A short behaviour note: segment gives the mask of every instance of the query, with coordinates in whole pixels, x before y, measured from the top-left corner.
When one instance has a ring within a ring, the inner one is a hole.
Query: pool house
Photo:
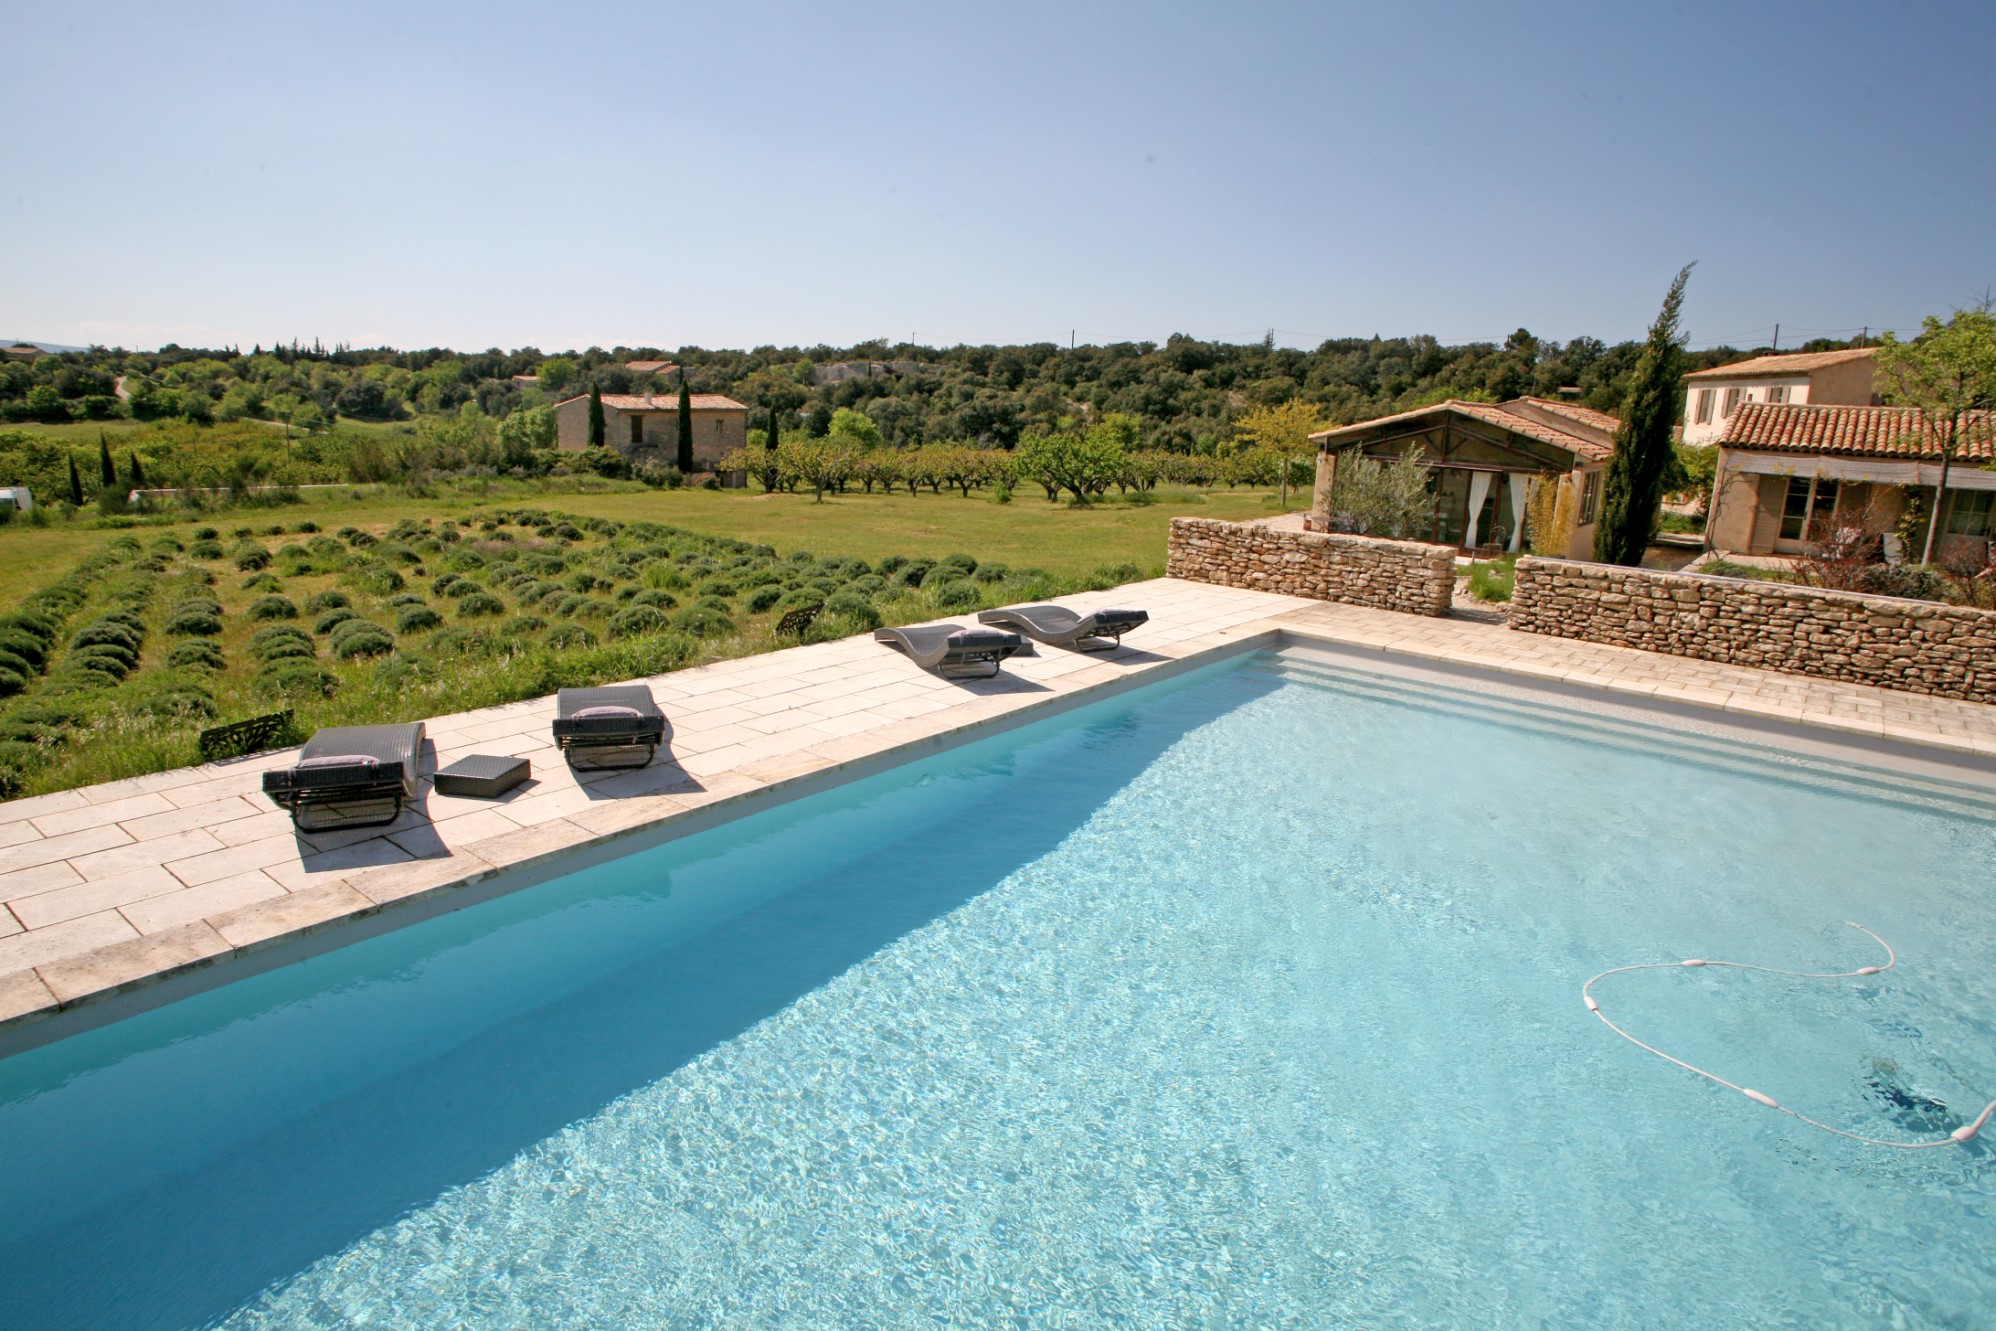
[[[1576,404],[1526,397],[1499,404],[1452,400],[1312,434],[1319,451],[1315,496],[1307,523],[1312,530],[1334,531],[1339,524],[1331,505],[1338,467],[1386,464],[1418,449],[1433,472],[1428,525],[1416,537],[1488,556],[1523,549],[1528,503],[1533,485],[1548,482],[1570,488],[1574,524],[1564,555],[1585,559],[1592,550],[1603,477],[1619,420]]]

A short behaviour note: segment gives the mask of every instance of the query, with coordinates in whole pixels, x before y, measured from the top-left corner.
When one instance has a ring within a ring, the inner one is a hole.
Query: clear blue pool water
[[[1707,1085],[1613,1038],[1580,1004],[1580,982],[1609,965],[1701,955],[1840,970],[1876,959],[1846,917],[1878,929],[1905,960],[1874,981],[1809,983],[1738,973],[1643,972],[1603,993],[1633,1030],[1842,1127],[1908,1140],[1941,1134],[1996,1094],[1996,822],[1974,793],[1814,765],[1668,730],[1265,656],[1132,695],[216,990],[0,1063],[0,1327],[1326,1327],[1989,1326],[1996,1303],[1996,1166],[1985,1146],[1901,1154],[1837,1141]]]

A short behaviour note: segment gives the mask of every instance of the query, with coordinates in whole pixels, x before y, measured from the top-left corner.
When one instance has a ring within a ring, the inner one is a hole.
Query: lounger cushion
[[[286,776],[291,787],[319,789],[349,786],[365,786],[400,782],[404,776],[401,763],[385,763],[376,758],[360,755],[324,755],[301,759],[289,772],[268,774]]]
[[[557,697],[557,714],[551,727],[558,742],[611,740],[642,744],[661,743],[666,722],[646,685],[619,685],[559,690]]]

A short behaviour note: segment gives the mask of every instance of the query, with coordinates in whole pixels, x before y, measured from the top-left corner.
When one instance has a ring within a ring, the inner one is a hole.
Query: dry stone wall
[[[1454,550],[1445,546],[1340,534],[1286,531],[1206,519],[1178,517],[1172,520],[1168,546],[1167,575],[1179,578],[1431,616],[1447,615],[1451,606],[1454,578]]]
[[[1743,666],[1772,669],[1937,696],[1996,703],[1996,613],[1917,601],[1730,578],[1665,573],[1614,566],[1527,557],[1518,561],[1509,628]]]

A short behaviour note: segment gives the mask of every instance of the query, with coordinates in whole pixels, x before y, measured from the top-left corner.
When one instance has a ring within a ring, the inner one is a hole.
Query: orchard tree
[[[1966,433],[1977,424],[1975,415],[1996,408],[1996,316],[1988,299],[1973,307],[1956,311],[1945,323],[1931,315],[1924,318],[1921,335],[1904,344],[1888,331],[1881,338],[1874,358],[1883,397],[1889,403],[1919,408],[1930,440],[1939,448],[1941,463],[1920,563],[1931,564],[1943,516],[1942,504],[1952,463],[1963,445]],[[1929,440],[1918,440],[1918,453],[1925,453]],[[1982,431],[1992,428],[1986,416],[1979,422]]]
[[[869,417],[854,409],[841,407],[834,412],[827,431],[828,437],[840,437],[848,439],[858,446],[869,448],[882,446],[882,435],[880,429]]]
[[[1594,552],[1598,562],[1639,567],[1658,517],[1666,479],[1673,462],[1672,435],[1683,356],[1678,323],[1691,265],[1687,265],[1676,275],[1641,352],[1623,408],[1606,474]]]
[[[1235,422],[1234,448],[1238,451],[1264,450],[1276,459],[1281,486],[1280,504],[1287,511],[1291,467],[1295,459],[1309,457],[1315,450],[1309,435],[1326,427],[1315,405],[1298,397],[1278,406],[1257,409]]]

